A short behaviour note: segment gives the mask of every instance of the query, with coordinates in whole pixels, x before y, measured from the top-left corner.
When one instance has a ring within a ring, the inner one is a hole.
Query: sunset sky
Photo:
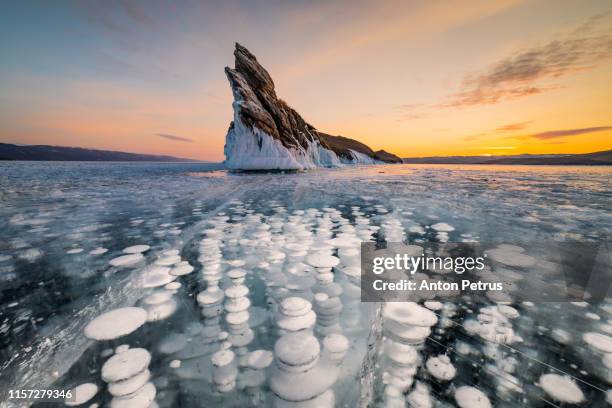
[[[404,157],[420,156],[541,153],[580,153],[612,149],[612,2],[608,0],[568,0],[342,1],[130,1],[51,1],[3,0],[0,16],[0,142],[24,144],[51,144],[169,155],[213,161],[222,161],[225,134],[232,117],[232,94],[222,67],[233,64],[233,48],[236,41],[246,46],[271,73],[278,95],[321,131],[356,138],[376,150],[382,148]]]

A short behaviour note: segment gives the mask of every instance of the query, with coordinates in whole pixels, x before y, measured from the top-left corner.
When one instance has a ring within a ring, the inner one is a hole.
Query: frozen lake
[[[358,406],[365,401],[380,407],[508,407],[585,406],[608,406],[612,397],[612,304],[510,302],[502,305],[449,302],[414,307],[396,303],[386,308],[359,302],[359,242],[370,240],[419,244],[428,241],[496,241],[512,243],[547,241],[607,242],[612,234],[612,167],[388,165],[326,169],[299,174],[231,174],[217,164],[89,163],[0,163],[0,407],[18,406],[6,396],[6,389],[70,388],[89,383],[76,394],[86,405],[143,407],[214,406]],[[402,316],[412,313],[426,322],[406,334]],[[501,328],[512,335],[493,339],[482,330]],[[106,320],[93,320],[105,312],[132,306]],[[123,355],[124,363],[111,360]]]

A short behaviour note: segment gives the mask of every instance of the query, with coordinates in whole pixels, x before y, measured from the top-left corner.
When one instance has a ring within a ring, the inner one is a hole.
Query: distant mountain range
[[[52,161],[142,161],[165,162],[186,162],[194,160],[162,155],[155,155],[131,153],[124,152],[70,147],[43,145],[20,145],[0,143],[0,160]]]
[[[603,151],[584,154],[561,154],[535,155],[529,154],[501,156],[459,156],[437,157],[423,157],[403,158],[403,163],[426,164],[487,164],[528,165],[612,165],[612,150]]]

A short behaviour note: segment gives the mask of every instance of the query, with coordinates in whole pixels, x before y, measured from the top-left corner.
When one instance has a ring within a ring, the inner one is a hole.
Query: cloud
[[[508,124],[497,128],[496,131],[503,131],[501,132],[510,131],[515,131],[524,129],[524,128],[531,122],[527,121],[525,122],[521,122]]]
[[[165,134],[159,133],[155,135],[157,136],[174,141],[185,142],[193,143],[194,141],[191,139],[183,137],[170,134]]]
[[[552,139],[557,138],[571,136],[579,135],[610,130],[612,129],[612,126],[600,126],[598,127],[578,128],[574,129],[556,130],[544,132],[539,133],[531,135],[532,138],[536,138],[542,140]]]
[[[459,91],[450,95],[447,100],[439,105],[443,107],[462,107],[496,103],[503,100],[514,99],[546,92],[559,87],[541,84],[546,80],[553,80],[572,73],[590,69],[602,61],[612,58],[612,30],[606,28],[599,30],[599,25],[606,27],[604,20],[609,15],[602,15],[590,19],[575,30],[565,36],[531,48],[521,50],[500,60],[481,73],[465,76]]]

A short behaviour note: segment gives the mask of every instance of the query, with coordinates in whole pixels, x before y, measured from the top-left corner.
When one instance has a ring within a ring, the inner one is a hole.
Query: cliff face
[[[235,69],[226,67],[225,72],[231,86],[234,98],[233,106],[234,118],[227,133],[225,146],[226,166],[231,169],[252,170],[299,170],[320,167],[332,167],[350,163],[357,164],[369,164],[383,161],[390,162],[387,157],[380,156],[365,145],[352,139],[327,135],[319,132],[302,118],[299,114],[276,95],[273,80],[267,71],[260,65],[255,56],[240,44],[236,44],[235,53]]]

